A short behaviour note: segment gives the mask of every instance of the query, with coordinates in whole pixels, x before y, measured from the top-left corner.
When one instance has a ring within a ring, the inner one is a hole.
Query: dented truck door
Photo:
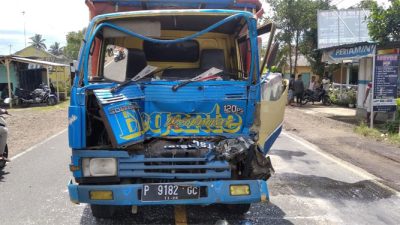
[[[260,120],[259,145],[263,147],[263,152],[267,153],[281,132],[282,128],[282,124],[284,116],[284,112],[287,100],[287,89],[286,82],[279,73],[275,74],[272,73],[267,75],[261,82],[261,99],[259,112]]]

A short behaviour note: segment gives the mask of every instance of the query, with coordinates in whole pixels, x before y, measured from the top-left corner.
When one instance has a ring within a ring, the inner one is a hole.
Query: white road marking
[[[43,144],[60,135],[66,131],[68,129],[66,128],[59,132],[44,140],[34,145],[20,153],[10,158],[11,162],[12,161],[31,151],[35,149],[37,147]]]
[[[335,163],[340,166],[356,174],[365,179],[369,180],[379,186],[389,191],[394,193],[396,196],[400,197],[400,192],[399,192],[392,188],[378,181],[382,180],[381,179],[368,172],[363,169],[356,166],[337,157],[325,152],[322,150],[317,146],[313,144],[294,134],[288,133],[282,130],[282,134],[285,136],[302,145],[308,149]]]
[[[112,59],[111,61],[107,63],[104,67],[106,68],[107,67],[114,61]]]

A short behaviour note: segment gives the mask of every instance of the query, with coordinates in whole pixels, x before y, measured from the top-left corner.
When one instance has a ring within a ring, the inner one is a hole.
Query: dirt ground
[[[323,150],[333,155],[361,168],[382,179],[383,183],[397,190],[400,190],[400,159],[400,150],[398,147],[368,139],[353,132],[354,125],[342,122],[319,115],[311,115],[304,112],[304,109],[296,107],[287,107],[285,114],[284,129],[297,135],[316,145]]]
[[[68,115],[67,114],[69,102],[63,102],[55,106],[38,106],[27,108],[23,108],[9,109],[10,116],[5,115],[5,119],[9,130],[8,142],[9,150],[9,158],[21,152],[55,134],[67,128],[68,124],[67,119]]]

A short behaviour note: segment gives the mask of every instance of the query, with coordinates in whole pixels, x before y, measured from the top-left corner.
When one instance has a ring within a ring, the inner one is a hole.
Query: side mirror
[[[4,101],[5,104],[9,104],[11,100],[10,98],[5,98]]]
[[[107,46],[104,58],[104,68],[103,66],[104,78],[105,78],[112,81],[119,82],[124,82],[126,79],[127,66],[128,58],[128,51],[126,48],[114,45],[107,45]]]

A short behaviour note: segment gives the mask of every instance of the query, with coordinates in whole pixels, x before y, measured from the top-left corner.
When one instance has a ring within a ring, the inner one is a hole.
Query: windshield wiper
[[[122,83],[116,87],[112,88],[112,92],[114,92],[127,85],[132,82],[138,81],[139,80],[147,76],[151,75],[164,71],[164,70],[172,68],[172,66],[164,68],[157,70],[157,67],[148,65],[146,67],[135,76],[133,78]]]
[[[178,84],[173,86],[172,89],[173,91],[177,91],[179,88],[184,86],[192,82],[205,80],[223,71],[217,68],[213,67],[208,70],[197,76],[189,80],[184,81]]]

